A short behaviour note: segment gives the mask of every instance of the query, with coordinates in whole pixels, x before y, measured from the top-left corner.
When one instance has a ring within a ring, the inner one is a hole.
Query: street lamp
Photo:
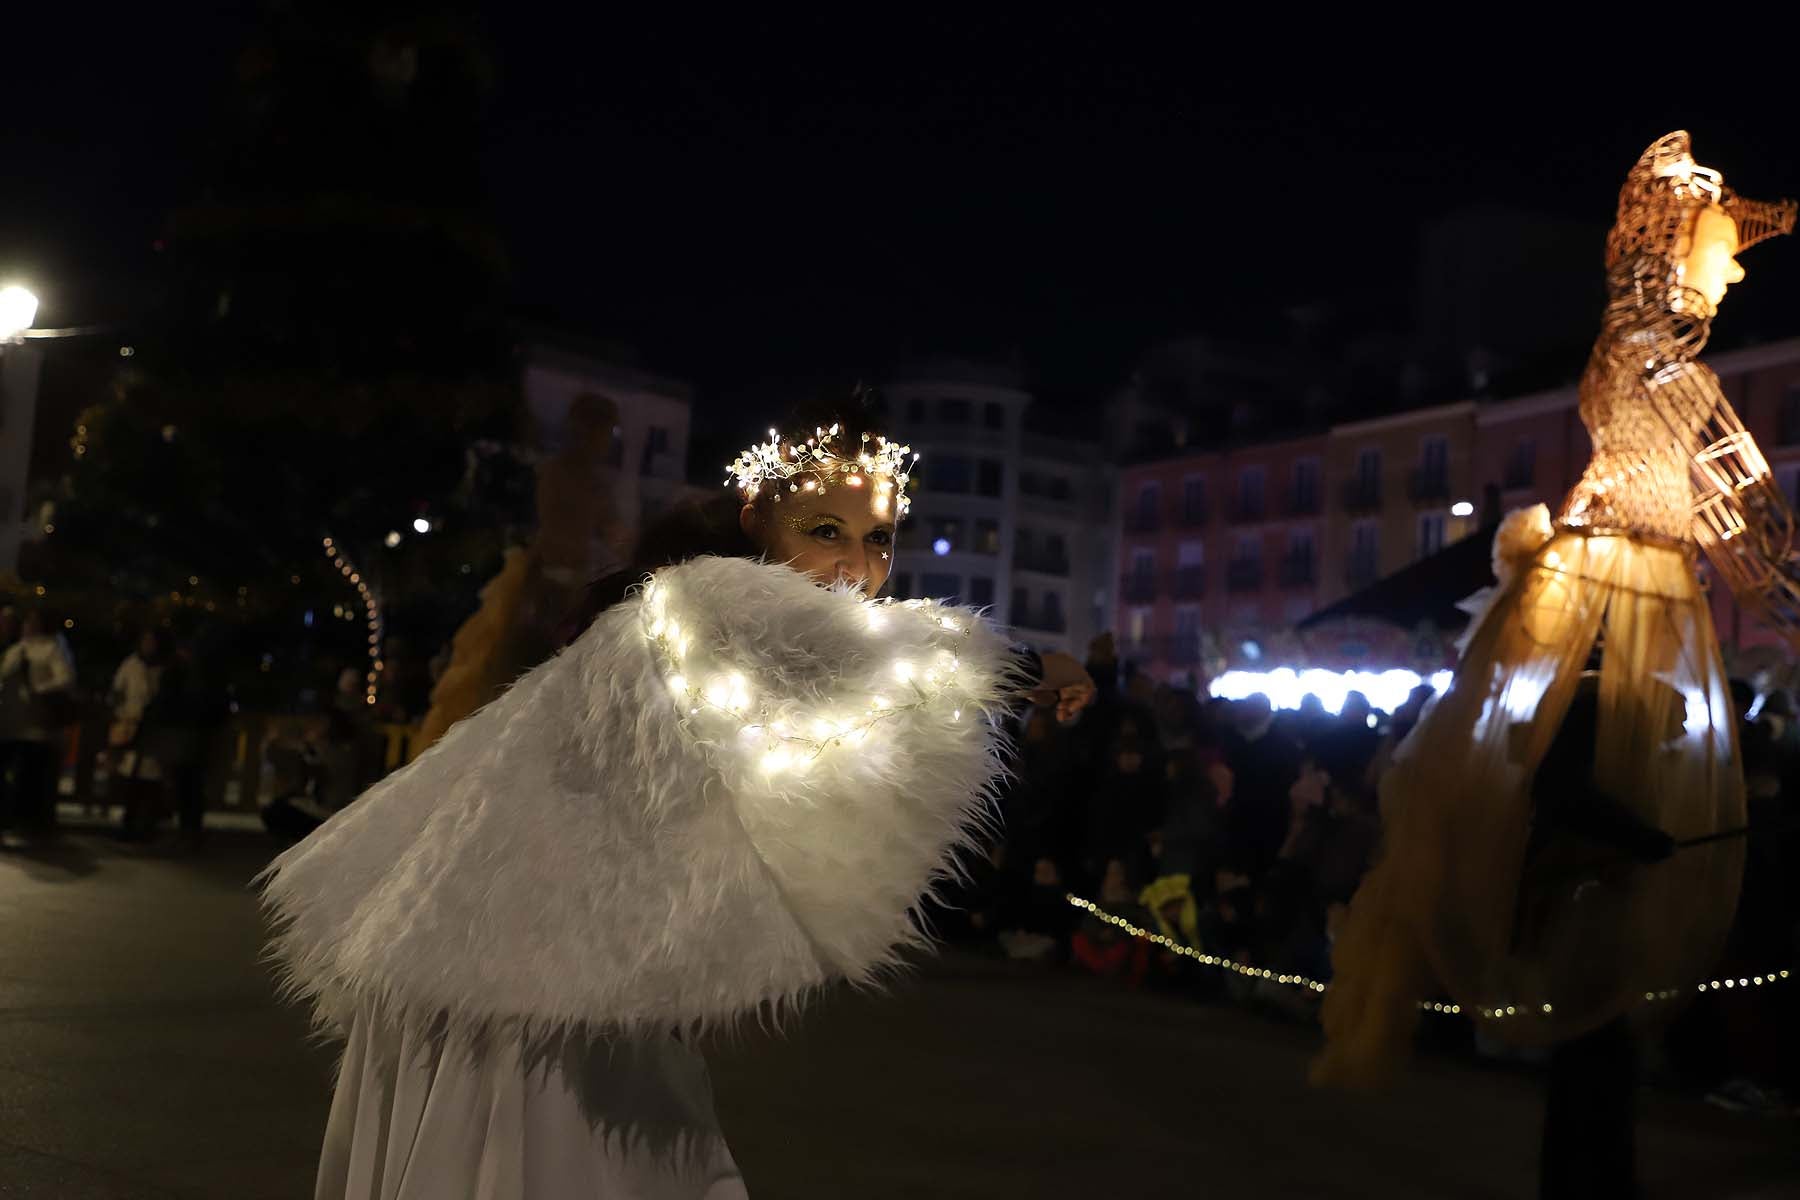
[[[17,340],[26,330],[31,328],[35,319],[38,305],[37,297],[25,287],[13,285],[0,289],[0,342]]]

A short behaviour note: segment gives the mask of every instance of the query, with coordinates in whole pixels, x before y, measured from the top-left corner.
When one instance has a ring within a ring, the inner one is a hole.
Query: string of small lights
[[[863,742],[877,722],[942,703],[951,706],[950,720],[961,721],[962,711],[950,693],[959,686],[960,659],[952,649],[939,648],[927,663],[896,657],[890,667],[896,691],[910,692],[911,700],[898,700],[884,691],[870,696],[866,707],[852,712],[845,702],[798,714],[790,709],[774,717],[740,671],[715,671],[701,684],[687,678],[693,634],[681,624],[670,585],[654,577],[645,589],[641,617],[646,638],[659,651],[665,671],[665,681],[678,708],[691,718],[705,715],[735,737],[735,744],[759,756],[763,773],[803,772],[831,747]],[[925,610],[943,607],[927,601],[864,600],[863,605],[870,632],[877,635],[888,625],[890,609]],[[947,613],[923,611],[940,629],[966,639],[970,631],[963,621]]]
[[[774,484],[774,498],[780,500],[783,483],[788,493],[826,493],[829,484],[838,480],[853,488],[871,487],[871,508],[878,517],[904,518],[911,503],[906,493],[910,467],[919,460],[909,446],[889,442],[884,436],[864,434],[854,456],[832,445],[841,428],[835,423],[829,429],[815,428],[814,435],[801,443],[797,436],[784,444],[781,434],[771,427],[769,441],[752,445],[727,466],[727,485],[735,483],[747,501],[757,496],[764,481]],[[807,475],[800,483],[792,482],[795,475]]]
[[[363,605],[367,621],[370,668],[366,676],[365,703],[372,706],[377,702],[379,679],[385,667],[382,657],[382,642],[384,634],[384,618],[379,604],[370,586],[334,539],[328,536],[323,539],[324,550],[345,579],[356,588]]]
[[[1228,970],[1243,976],[1301,988],[1321,994],[1327,990],[1328,984],[1299,974],[1281,973],[1208,954],[1163,935],[1140,928],[1131,922],[1106,911],[1093,902],[1068,892],[1065,897],[1070,904],[1130,934],[1176,954],[1210,966]],[[1719,980],[1698,984],[1695,989],[1700,993],[1760,987],[1790,980],[1791,972],[1784,969],[1753,976]],[[1485,1019],[1496,1020],[1519,1015],[1519,1005],[1476,1009]],[[1422,1010],[1445,1015],[1461,1015],[1464,1007],[1453,1003],[1419,1002]],[[1644,993],[1645,1003],[1671,1000],[1687,993],[1688,989],[1674,988]],[[1539,1012],[1547,1015],[1555,1011],[1553,1005],[1545,1003],[1537,1006]]]

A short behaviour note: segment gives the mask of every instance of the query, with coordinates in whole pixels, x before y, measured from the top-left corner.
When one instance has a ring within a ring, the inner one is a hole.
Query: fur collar
[[[320,1020],[336,1026],[357,1003],[475,1034],[504,1024],[532,1035],[635,1033],[726,1026],[749,1014],[780,1018],[833,976],[871,984],[922,936],[910,909],[946,873],[950,850],[987,819],[1003,759],[995,718],[1013,689],[1015,661],[1002,638],[971,611],[932,604],[871,605],[850,592],[822,589],[784,566],[709,556],[659,571],[654,609],[642,591],[601,615],[583,636],[279,858],[258,879],[277,931],[271,947],[289,993],[310,999]],[[863,734],[830,746],[797,771],[769,771],[764,729],[742,732],[743,719],[671,694],[675,666],[698,683],[738,675],[756,719],[798,725],[893,707]],[[896,664],[950,661],[956,671],[927,693]],[[666,658],[651,628],[678,617],[686,650],[679,662]]]

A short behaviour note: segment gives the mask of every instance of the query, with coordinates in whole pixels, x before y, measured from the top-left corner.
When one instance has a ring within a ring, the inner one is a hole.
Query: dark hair
[[[628,566],[591,582],[578,608],[564,621],[561,641],[566,645],[580,635],[600,613],[623,600],[627,592],[655,569],[705,555],[756,558],[763,552],[743,531],[739,514],[745,502],[736,489],[720,488],[718,495],[678,505],[646,525],[635,543]],[[778,428],[784,433],[839,426],[838,444],[855,447],[865,434],[874,437],[883,425],[880,400],[873,390],[859,383],[845,395],[841,389],[817,392],[796,403]],[[765,492],[758,503],[771,503],[772,494]]]

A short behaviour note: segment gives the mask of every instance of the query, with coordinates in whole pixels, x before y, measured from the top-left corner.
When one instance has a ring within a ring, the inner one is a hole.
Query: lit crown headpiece
[[[1634,259],[1671,259],[1695,209],[1717,202],[1737,224],[1739,253],[1768,238],[1793,232],[1797,207],[1793,200],[1766,202],[1742,197],[1723,184],[1721,172],[1699,165],[1693,158],[1689,133],[1677,130],[1651,144],[1630,171],[1620,194],[1616,221],[1608,236],[1606,260],[1609,268]]]
[[[828,429],[816,428],[812,436],[785,438],[771,427],[769,440],[746,448],[728,467],[727,485],[736,484],[747,501],[757,496],[765,483],[772,485],[776,501],[785,493],[816,492],[822,494],[834,485],[866,489],[872,494],[872,506],[878,515],[903,518],[911,504],[906,492],[912,466],[918,459],[909,446],[895,443],[880,435],[862,434],[860,446],[853,452],[837,444],[841,427],[835,423]]]

